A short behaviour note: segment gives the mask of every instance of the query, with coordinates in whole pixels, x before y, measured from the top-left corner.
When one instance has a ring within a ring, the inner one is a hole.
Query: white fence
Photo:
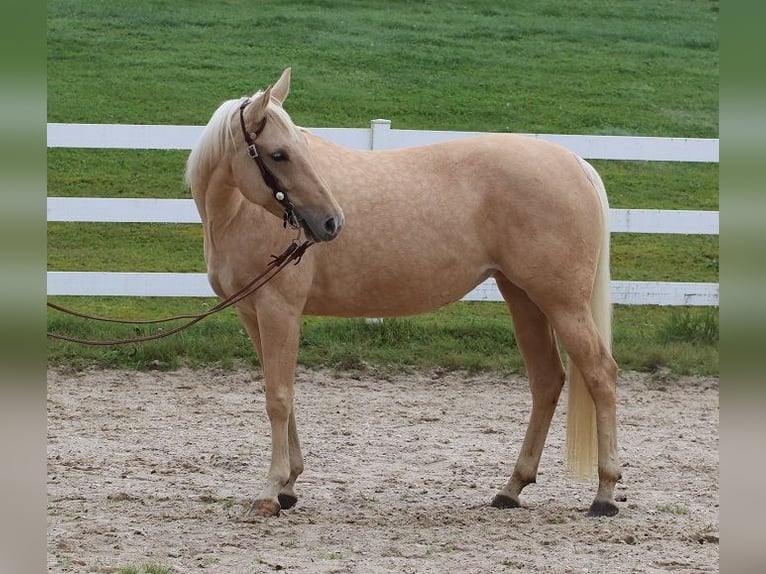
[[[204,273],[145,273],[48,271],[47,276],[47,295],[128,296],[214,296]],[[719,162],[719,139],[708,139],[527,134],[559,143],[588,159],[703,162]],[[177,126],[102,124],[64,124],[52,123],[47,126],[48,148],[190,149],[201,133],[202,126]],[[138,199],[49,197],[47,201],[47,221],[71,222],[118,222],[199,223],[200,219],[191,199]],[[719,235],[719,213],[709,211],[679,211],[632,209],[611,209],[611,232]],[[373,120],[369,129],[343,128],[310,128],[312,132],[340,144],[357,149],[388,149],[421,145],[477,135],[473,132],[419,131],[391,129],[389,120]],[[613,302],[620,304],[717,306],[719,302],[719,283],[700,283],[612,281]],[[493,280],[487,280],[463,298],[469,301],[503,301]]]

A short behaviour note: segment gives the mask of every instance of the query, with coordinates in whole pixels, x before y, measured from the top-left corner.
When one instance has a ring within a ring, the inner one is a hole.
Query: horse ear
[[[273,87],[269,86],[266,90],[256,97],[246,109],[245,113],[249,122],[256,123],[260,121],[265,116],[267,107],[270,101]]]
[[[271,94],[271,96],[281,104],[283,104],[289,93],[291,74],[291,68],[287,67],[282,73],[279,79],[273,87]]]

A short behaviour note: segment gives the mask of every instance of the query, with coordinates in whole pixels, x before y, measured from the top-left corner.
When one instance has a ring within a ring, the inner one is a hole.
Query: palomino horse
[[[614,488],[620,477],[616,438],[616,365],[611,356],[611,323],[608,206],[602,181],[592,167],[569,150],[540,140],[503,133],[419,147],[387,151],[359,151],[341,147],[294,125],[282,106],[289,92],[290,70],[286,69],[274,86],[249,98],[226,101],[215,111],[188,159],[186,177],[204,225],[204,255],[211,285],[221,298],[232,293],[265,268],[271,254],[281,253],[296,235],[285,223],[301,228],[314,244],[297,265],[291,265],[256,293],[237,304],[237,312],[260,358],[265,381],[266,407],[272,434],[271,462],[265,485],[248,512],[248,517],[273,516],[297,503],[295,484],[304,467],[295,416],[294,379],[302,314],[354,317],[384,317],[420,313],[456,301],[487,278],[494,277],[512,315],[518,345],[525,359],[532,396],[531,417],[514,471],[492,502],[496,508],[517,507],[522,488],[534,482],[548,429],[566,377],[557,346],[557,335],[569,356],[568,463],[571,471],[586,476],[598,469],[598,489],[589,511],[590,515],[615,515]]]

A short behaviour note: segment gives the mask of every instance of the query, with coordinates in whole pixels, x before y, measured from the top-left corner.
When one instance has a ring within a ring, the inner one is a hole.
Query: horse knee
[[[293,401],[293,397],[291,392],[281,391],[269,391],[267,388],[266,397],[266,411],[270,420],[287,420],[292,409]]]

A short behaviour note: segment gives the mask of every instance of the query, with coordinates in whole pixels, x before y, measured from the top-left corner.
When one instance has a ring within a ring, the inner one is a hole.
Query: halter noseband
[[[250,99],[246,98],[239,107],[239,114],[240,124],[247,147],[248,154],[256,163],[260,171],[265,184],[271,189],[275,200],[284,208],[283,221],[285,228],[288,224],[294,229],[300,229],[301,225],[299,220],[294,211],[294,204],[289,200],[286,192],[275,175],[264,162],[255,145],[255,140],[262,131],[266,122],[265,116],[253,133],[248,132],[245,122],[244,115],[244,110],[250,104]]]

